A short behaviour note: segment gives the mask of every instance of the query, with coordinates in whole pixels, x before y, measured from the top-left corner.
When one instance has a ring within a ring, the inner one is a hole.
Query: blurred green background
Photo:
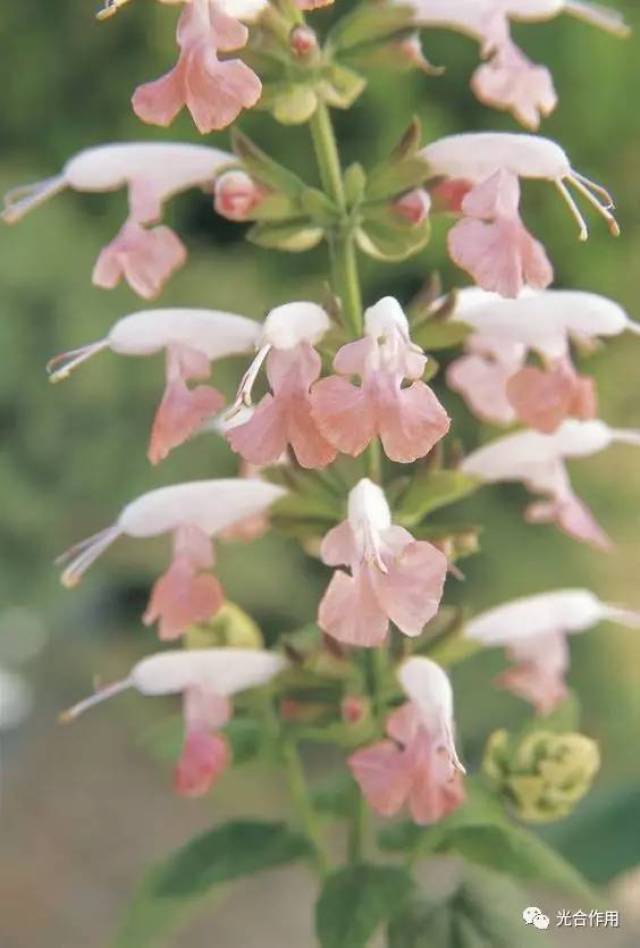
[[[234,473],[237,461],[215,435],[203,436],[152,471],[145,458],[146,438],[164,374],[161,359],[131,360],[104,353],[56,389],[48,385],[43,365],[53,354],[101,338],[117,318],[145,307],[126,287],[108,293],[91,287],[90,272],[98,251],[117,231],[125,212],[125,194],[87,196],[68,192],[0,236],[3,366],[0,378],[2,428],[0,533],[5,554],[1,576],[0,664],[23,672],[34,690],[34,708],[25,724],[3,737],[0,886],[8,895],[0,923],[2,948],[80,948],[106,943],[135,881],[149,862],[223,815],[287,810],[279,782],[244,770],[229,778],[209,801],[188,802],[172,796],[169,775],[140,748],[143,731],[161,713],[154,703],[126,696],[65,731],[56,727],[56,713],[89,691],[93,673],[116,678],[157,643],[139,621],[150,583],[166,561],[165,543],[119,542],[72,594],[61,589],[51,560],[71,543],[107,525],[127,500],[165,483]],[[94,21],[92,0],[24,0],[4,6],[0,174],[2,189],[55,173],[70,155],[92,144],[125,140],[199,140],[185,114],[166,132],[142,126],[131,112],[128,99],[135,85],[162,73],[175,58],[172,9],[141,0],[104,25]],[[557,285],[591,290],[613,297],[640,319],[640,135],[637,116],[639,33],[624,43],[565,17],[550,23],[516,28],[515,35],[530,56],[552,67],[561,103],[541,131],[562,143],[578,170],[608,185],[616,196],[623,237],[614,242],[597,219],[587,245],[578,244],[575,226],[553,188],[539,183],[525,186],[525,217],[555,263]],[[588,586],[606,599],[638,608],[639,455],[633,447],[618,447],[572,466],[575,485],[617,543],[611,556],[593,554],[547,527],[526,527],[522,521],[523,490],[485,489],[458,516],[484,525],[482,553],[464,563],[465,582],[448,581],[447,599],[476,611],[511,597],[566,585]],[[631,836],[640,821],[640,766],[636,749],[640,712],[640,640],[637,633],[608,625],[573,639],[570,682],[582,698],[584,731],[601,741],[604,765],[595,789],[570,820],[548,834],[593,878],[603,882],[640,860],[640,846]],[[166,217],[189,245],[190,260],[161,297],[161,305],[210,306],[260,317],[270,308],[289,299],[320,296],[326,271],[324,251],[288,257],[245,244],[242,228],[215,217],[208,197],[192,191],[171,202]],[[435,30],[423,38],[428,59],[448,67],[442,78],[388,73],[376,76],[352,113],[335,116],[345,159],[372,164],[388,151],[416,112],[429,139],[468,129],[515,129],[511,118],[480,107],[467,88],[478,48],[463,37]],[[310,620],[328,573],[286,540],[270,536],[249,546],[220,546],[220,572],[229,597],[243,605],[272,636]],[[311,896],[299,873],[279,873],[267,884],[256,879],[174,944],[218,946],[311,945],[306,915]],[[474,766],[491,729],[516,724],[528,712],[520,702],[491,689],[490,681],[503,659],[491,653],[453,671],[464,757]],[[622,336],[583,363],[599,380],[603,418],[614,425],[640,428],[637,370],[640,340]],[[362,261],[366,302],[391,293],[405,302],[436,269],[448,288],[466,280],[445,258],[445,228],[436,224],[431,245],[417,257],[397,267]],[[244,115],[240,126],[267,150],[309,178],[313,164],[306,128],[281,129],[267,115]],[[457,400],[441,391],[466,446],[480,436]],[[214,377],[230,395],[241,365],[216,366]],[[640,27],[636,4],[621,4],[633,26]],[[324,11],[313,18],[321,31],[336,11]],[[226,148],[223,133],[210,140]],[[238,909],[250,897],[251,912]]]

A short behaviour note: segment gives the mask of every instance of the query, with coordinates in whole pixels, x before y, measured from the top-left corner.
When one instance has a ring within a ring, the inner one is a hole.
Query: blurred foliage
[[[57,673],[83,681],[100,645],[100,665],[122,668],[132,652],[149,651],[155,637],[138,626],[146,591],[165,555],[164,543],[119,541],[73,596],[58,589],[51,559],[70,543],[108,524],[123,504],[145,490],[184,479],[232,474],[238,463],[216,435],[204,435],[179,450],[156,471],[149,468],[144,449],[164,370],[159,359],[131,360],[105,353],[54,390],[47,383],[43,364],[56,353],[102,337],[117,318],[144,307],[125,287],[108,293],[92,288],[89,274],[98,251],[116,231],[124,215],[124,195],[79,195],[69,192],[1,234],[0,279],[3,289],[1,419],[5,448],[0,459],[0,484],[3,494],[0,539],[7,554],[0,580],[1,598],[12,606],[29,605],[42,615],[67,657]],[[0,186],[4,188],[55,173],[69,156],[88,145],[114,140],[199,140],[187,116],[182,115],[168,132],[140,125],[127,103],[135,84],[161,74],[174,60],[173,9],[149,0],[139,0],[104,25],[94,21],[94,0],[22,0],[3,9],[3,107],[0,111]],[[528,54],[552,67],[561,103],[541,131],[563,144],[578,170],[609,185],[617,199],[623,236],[615,243],[596,219],[587,245],[578,244],[573,221],[551,186],[533,182],[524,187],[526,221],[547,246],[560,284],[615,296],[636,319],[640,314],[639,137],[634,96],[640,47],[640,14],[632,1],[621,3],[637,34],[623,43],[567,17],[514,31]],[[481,554],[464,560],[465,583],[449,579],[446,601],[475,610],[511,597],[561,585],[587,585],[608,599],[640,606],[636,576],[640,459],[633,448],[620,447],[572,466],[575,483],[619,545],[608,559],[583,549],[549,528],[525,526],[520,518],[525,493],[518,487],[483,489],[432,519],[484,525]],[[172,201],[166,216],[190,247],[190,261],[164,294],[159,305],[212,306],[261,317],[270,307],[293,298],[322,297],[327,268],[323,247],[295,258],[244,243],[244,228],[215,217],[209,197],[193,192]],[[467,86],[477,60],[477,46],[461,36],[435,30],[423,38],[429,60],[448,67],[442,77],[382,72],[374,77],[352,111],[335,115],[345,166],[357,160],[369,170],[390,152],[414,112],[421,120],[426,140],[462,130],[515,128],[509,117],[478,106]],[[609,626],[573,639],[571,683],[584,698],[582,729],[601,743],[604,760],[599,784],[601,813],[607,814],[608,789],[640,785],[638,760],[627,749],[640,720],[640,648],[636,633]],[[328,573],[293,542],[272,535],[250,545],[229,544],[220,550],[220,575],[229,596],[256,618],[268,639],[310,621]],[[477,764],[488,733],[503,720],[516,727],[529,713],[520,702],[489,687],[503,658],[488,652],[454,668],[459,724],[469,764]],[[466,280],[445,258],[446,222],[438,220],[429,246],[415,257],[393,266],[361,259],[366,302],[390,293],[407,302],[437,270],[447,289]],[[603,416],[612,424],[640,427],[640,402],[635,381],[639,342],[620,337],[583,362],[599,381]],[[279,128],[267,114],[243,116],[241,127],[274,158],[317,186],[307,130],[303,127]],[[564,851],[588,872],[608,831],[606,818],[580,842],[579,806]],[[457,397],[443,391],[439,376],[435,383],[453,417],[455,434],[468,446],[491,433],[472,423]],[[214,368],[215,381],[230,395],[242,364],[233,360]],[[327,9],[313,17],[321,32],[341,11]],[[612,846],[626,847],[625,831],[614,833]],[[209,141],[228,148],[224,132]]]

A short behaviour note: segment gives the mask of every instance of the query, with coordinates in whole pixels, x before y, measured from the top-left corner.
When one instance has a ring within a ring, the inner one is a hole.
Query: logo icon
[[[533,925],[536,929],[543,930],[548,929],[550,922],[549,917],[542,912],[539,907],[533,906],[529,906],[523,910],[522,916],[526,925]]]

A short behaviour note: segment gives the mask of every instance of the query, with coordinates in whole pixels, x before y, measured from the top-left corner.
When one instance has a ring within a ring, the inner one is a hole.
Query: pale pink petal
[[[462,203],[462,213],[466,216],[482,220],[491,220],[498,217],[512,218],[518,215],[520,199],[520,184],[517,176],[500,168],[484,180],[476,184],[465,197]]]
[[[351,384],[346,379],[336,376],[331,376],[316,383],[311,391],[311,405],[312,415],[324,437],[341,452],[355,457],[362,453],[375,434],[375,420],[371,401],[362,389]]]
[[[337,454],[336,448],[323,436],[312,415],[310,397],[306,392],[301,395],[291,397],[286,404],[286,419],[287,439],[290,444],[298,462],[303,468],[312,469],[322,469],[334,461]]]
[[[185,103],[183,88],[185,63],[179,60],[178,64],[171,70],[159,79],[142,84],[134,91],[131,101],[133,109],[138,118],[147,123],[165,127],[169,126],[183,107]]]
[[[553,271],[542,245],[528,233],[518,218],[501,218],[489,223],[464,217],[450,230],[448,237],[449,254],[455,263],[470,274],[481,288],[514,298],[519,296],[525,285],[538,289],[545,289],[553,280]]]
[[[271,394],[266,394],[247,423],[229,429],[226,433],[227,440],[232,449],[243,457],[248,462],[259,465],[273,464],[281,457],[287,446],[286,417],[281,405]]]
[[[367,336],[346,344],[339,349],[334,358],[333,364],[336,371],[343,375],[363,375],[369,358],[375,346],[374,340]]]
[[[242,110],[253,107],[260,97],[263,88],[258,77],[245,63],[238,59],[223,61],[218,60],[213,51],[196,51],[190,55],[185,78],[185,102],[199,131],[204,134],[225,128],[234,121]]]
[[[182,523],[173,533],[173,552],[174,556],[186,557],[194,569],[201,570],[207,569],[214,565],[214,556],[211,538],[207,532],[200,527],[192,523]]]
[[[220,51],[226,52],[239,49],[246,45],[248,38],[248,28],[237,19],[212,4],[210,8],[210,24],[216,48]]]
[[[533,663],[521,663],[510,668],[499,676],[495,681],[496,685],[533,705],[539,714],[549,714],[567,695],[567,688],[563,679],[552,673],[547,672],[545,668]]]
[[[506,387],[508,399],[522,422],[545,433],[552,433],[567,417],[577,417],[584,420],[595,417],[597,409],[595,385],[592,379],[578,376],[574,371],[561,364],[547,371],[534,367],[525,367],[510,378]]]
[[[511,112],[515,118],[528,128],[535,130],[539,127],[541,118],[550,115],[557,105],[557,99],[551,75],[545,67],[533,64],[512,42],[501,45],[489,61],[478,68],[472,77],[471,86],[478,99],[486,105]]]
[[[220,734],[212,734],[196,729],[187,732],[181,756],[176,768],[174,782],[176,792],[182,796],[193,797],[201,796],[208,792],[229,764],[230,755],[226,740]]]
[[[346,519],[329,531],[325,536],[322,542],[320,553],[322,561],[329,566],[348,565],[356,559],[358,555],[352,528]]]
[[[473,183],[464,179],[448,178],[439,181],[430,191],[433,208],[436,212],[457,213],[461,213],[463,201],[474,186]]]
[[[433,392],[425,383],[417,381],[406,388],[400,388],[392,376],[380,373],[375,375],[365,389],[365,395],[374,396],[374,407],[369,410],[373,416],[386,454],[389,459],[401,463],[410,463],[428,454],[437,442],[446,435],[450,426],[450,418]]]
[[[193,379],[203,379],[209,377],[210,367],[210,360],[206,353],[182,344],[169,344],[167,351],[167,378],[172,380],[177,377],[186,381]]]
[[[222,589],[217,579],[209,574],[197,574],[188,558],[184,556],[178,556],[173,561],[170,567],[154,584],[148,605],[143,617],[144,625],[150,625],[159,620],[158,636],[164,640],[173,639],[182,635],[190,625],[210,619],[222,605],[224,600]]]
[[[372,588],[368,569],[356,567],[353,577],[339,570],[335,572],[319,605],[318,624],[325,633],[345,644],[363,647],[373,647],[379,645],[385,640],[388,629],[388,619],[380,607]]]
[[[131,177],[129,181],[129,206],[131,218],[139,224],[148,224],[158,221],[162,215],[163,199],[165,195],[162,188],[158,188],[151,182],[142,178]]]
[[[420,634],[424,626],[438,611],[448,567],[447,559],[435,546],[423,541],[415,541],[408,544],[400,554],[392,558],[383,557],[388,571],[384,573],[374,565],[367,567],[370,573],[372,585],[380,605],[386,614],[403,633],[410,636],[416,636]]]
[[[113,289],[124,277],[134,291],[144,298],[151,299],[159,294],[164,284],[177,268],[182,266],[186,259],[186,248],[170,228],[163,226],[146,229],[129,220],[123,227],[114,240],[102,250],[95,265],[92,277],[94,284],[103,288]]]
[[[421,716],[419,711],[412,701],[407,701],[394,710],[387,718],[385,728],[386,734],[403,747],[406,747],[414,741],[423,726]]]
[[[460,394],[474,414],[483,421],[503,425],[510,424],[516,419],[516,413],[506,394],[506,384],[512,373],[512,369],[494,360],[487,359],[479,355],[471,354],[456,359],[448,367],[446,377],[449,387]]]
[[[534,502],[526,508],[524,516],[528,523],[554,523],[562,530],[573,538],[591,545],[598,549],[607,552],[612,549],[612,542],[596,521],[588,507],[575,495],[571,494],[560,498]]]
[[[434,742],[424,732],[407,752],[412,774],[412,780],[408,803],[410,812],[414,822],[419,825],[429,825],[444,818],[464,802],[465,794],[461,772],[453,767],[448,753],[445,747]]]
[[[201,386],[191,389],[180,379],[168,384],[154,419],[148,452],[148,457],[152,464],[156,464],[167,457],[172,449],[182,444],[196,431],[201,427],[205,420],[218,412],[224,404],[224,398],[220,392],[208,386]]]
[[[232,711],[231,703],[228,697],[220,695],[203,686],[189,686],[184,693],[183,702],[183,714],[187,729],[192,731],[196,729],[214,731],[223,727],[230,719]]]
[[[363,795],[373,810],[382,816],[393,816],[402,808],[409,792],[411,775],[406,765],[404,754],[392,741],[386,740],[357,751],[349,757],[347,762],[353,776],[360,788]]]

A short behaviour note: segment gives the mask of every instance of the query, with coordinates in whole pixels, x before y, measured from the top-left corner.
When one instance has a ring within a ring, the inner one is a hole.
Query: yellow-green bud
[[[570,813],[576,804],[589,790],[600,765],[600,757],[597,744],[586,736],[576,733],[559,734],[547,731],[536,731],[521,739],[513,738],[504,729],[494,733],[488,741],[483,762],[484,773],[512,805],[521,819],[534,822],[547,822],[562,818]]]
[[[195,649],[222,647],[251,648],[258,649],[263,647],[262,635],[258,626],[248,614],[238,606],[233,603],[226,601],[217,613],[207,622],[197,624],[188,629],[185,636],[186,648]]]

